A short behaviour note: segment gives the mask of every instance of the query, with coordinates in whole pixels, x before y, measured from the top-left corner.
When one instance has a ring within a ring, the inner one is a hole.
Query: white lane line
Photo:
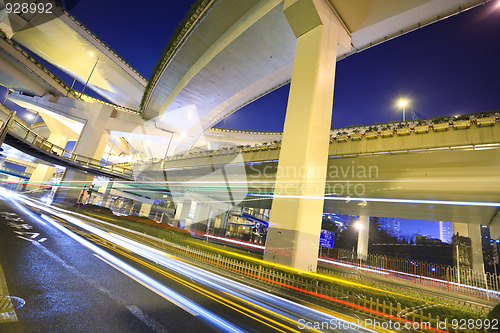
[[[66,263],[65,261],[45,247],[41,245],[34,243],[48,255],[70,271],[77,276],[81,277],[83,279],[88,283],[105,294],[109,297],[114,301],[122,306],[125,306],[130,312],[147,326],[154,330],[157,333],[167,333],[167,332],[162,325],[150,318],[145,314],[136,306],[126,306],[124,301],[118,297],[114,295],[111,291],[103,287],[97,282],[87,277],[79,272],[77,268]],[[95,254],[94,255],[105,262],[104,259]]]
[[[163,326],[151,318],[146,315],[140,308],[134,305],[126,306],[126,308],[136,317],[146,325],[156,332],[159,333],[167,333],[167,332]]]
[[[198,313],[193,311],[176,300],[170,297],[164,293],[149,285],[133,275],[107,260],[96,254],[92,254],[101,260],[122,273],[135,281],[140,284],[172,303],[194,316],[198,316]]]
[[[17,322],[18,320],[16,313],[12,305],[12,302],[10,298],[3,298],[0,296],[0,300],[2,303],[0,309],[12,309],[6,312],[0,311],[0,324],[10,322]],[[9,295],[6,282],[5,277],[3,273],[2,267],[0,265],[0,295]]]

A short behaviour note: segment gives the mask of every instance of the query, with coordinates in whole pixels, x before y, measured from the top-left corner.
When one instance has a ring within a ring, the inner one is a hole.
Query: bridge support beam
[[[338,45],[350,48],[350,37],[337,17],[325,0],[285,0],[284,13],[297,39],[296,49],[292,77],[273,201],[264,257],[265,260],[308,271],[316,271],[322,217],[331,122],[336,58]]]
[[[366,260],[367,259],[368,251],[369,229],[369,223],[370,217],[368,216],[359,216],[358,242],[357,249],[358,259]]]
[[[481,273],[484,273],[484,263],[482,246],[481,231],[481,226],[477,224],[453,223],[453,234],[458,234],[464,237],[468,237],[471,239],[472,257],[472,269]]]

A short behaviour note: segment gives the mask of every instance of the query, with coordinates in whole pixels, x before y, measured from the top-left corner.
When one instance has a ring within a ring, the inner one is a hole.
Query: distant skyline
[[[469,113],[500,109],[500,63],[500,9],[499,0],[488,3],[381,44],[337,62],[332,128],[336,128],[360,124],[365,125],[402,119],[401,111],[395,107],[395,101],[400,97],[407,97],[411,102],[407,110],[407,120],[413,108],[418,118]],[[161,54],[163,48],[191,5],[192,1],[162,2],[143,2],[110,0],[103,2],[99,0],[81,0],[70,12],[148,79]],[[284,123],[289,85],[286,85],[241,109],[227,118],[224,126],[229,128],[274,131],[281,131]],[[216,127],[224,125],[222,120]]]
[[[380,217],[379,224],[392,233],[390,234],[401,238],[404,237],[408,240],[412,238],[415,242],[415,235],[420,235],[427,236],[431,238],[440,239],[440,224],[443,224],[447,228],[452,229],[452,222],[445,222],[425,220],[408,219],[385,217]],[[324,214],[331,216],[332,220],[347,225],[357,220],[357,216],[350,215],[338,214],[325,212]],[[395,235],[393,230],[390,227],[397,224],[393,222],[399,222],[398,230],[399,234]]]

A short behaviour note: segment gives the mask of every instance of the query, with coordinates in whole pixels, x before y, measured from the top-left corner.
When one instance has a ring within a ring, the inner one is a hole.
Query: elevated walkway
[[[33,131],[20,119],[16,117],[12,121],[5,138],[5,143],[25,153],[54,165],[81,170],[96,175],[107,177],[113,179],[134,180],[132,169],[122,166],[116,166],[110,163],[105,163],[99,160],[73,153],[53,144]],[[2,121],[4,121],[9,111],[3,104],[0,108]]]

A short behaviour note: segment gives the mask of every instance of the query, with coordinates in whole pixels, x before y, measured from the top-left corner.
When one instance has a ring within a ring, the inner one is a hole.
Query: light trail
[[[180,307],[189,313],[198,315],[225,332],[243,333],[244,331],[235,326],[234,325],[174,291],[146,275],[123,261],[103,250],[89,241],[81,237],[62,226],[51,218],[44,214],[42,214],[42,218],[53,226],[89,249],[111,263],[140,281],[146,286],[174,304]]]
[[[405,199],[383,198],[354,197],[332,197],[319,195],[317,196],[308,196],[286,195],[255,194],[247,194],[250,196],[272,198],[278,198],[301,199],[299,198],[324,200],[341,201],[379,202],[396,203],[428,204],[445,205],[452,205],[473,206],[496,207],[500,207],[500,203],[492,202],[480,202],[458,201],[436,200]]]
[[[115,237],[108,241],[121,247],[122,246],[127,251],[137,252],[143,256],[173,270],[177,271],[182,274],[187,275],[193,280],[197,280],[205,284],[210,285],[210,282],[198,280],[200,276],[205,276],[198,271],[192,273],[186,272],[184,264],[179,268],[178,263],[173,265],[171,262],[169,267],[167,263],[163,262],[164,258],[173,258],[173,257],[128,239],[121,236],[113,235],[91,226],[82,221],[63,213],[57,212],[56,215],[59,215],[69,221],[95,234],[100,234],[96,237],[98,238],[103,235],[102,239],[110,239],[107,237]],[[359,308],[371,312],[375,313],[387,319],[391,319],[398,320],[409,323],[413,323],[411,321],[386,314],[345,301],[299,288],[283,283],[272,281],[272,283],[280,285],[290,289],[295,289],[304,293],[327,299],[339,303],[345,304],[355,308]],[[427,303],[435,303],[422,300],[417,298],[396,293],[356,283],[351,282],[336,278],[326,276],[322,276],[322,278],[346,284],[358,286],[367,289],[379,290],[387,293],[426,302]],[[231,296],[244,302],[251,302],[264,311],[273,311],[273,316],[280,317],[281,313],[263,306],[264,302],[257,304],[255,298],[255,291],[250,294],[251,301],[243,294],[235,295],[234,290],[231,294]],[[333,318],[338,321],[347,320],[342,318],[342,315],[336,314],[339,316]],[[220,277],[216,276],[215,286],[219,286]],[[307,272],[300,272],[311,276],[315,276],[319,274]],[[292,321],[295,319],[288,314],[287,320]],[[288,311],[290,310],[290,306],[288,305],[282,309]],[[43,209],[54,212],[54,210],[48,207]],[[372,331],[363,327],[357,327],[366,331]],[[279,309],[278,305],[272,304],[271,306]],[[156,253],[152,258],[150,254],[156,251]],[[304,317],[305,313],[295,317]],[[130,255],[130,258],[137,261],[138,260]],[[248,257],[252,260],[259,260],[254,258]],[[248,289],[247,284],[242,287]],[[128,256],[125,252],[120,254]],[[235,283],[234,281],[230,281],[231,285]],[[225,290],[218,289],[224,292],[229,293]],[[158,271],[165,275],[164,271]],[[312,310],[306,307],[307,311]],[[262,291],[256,291],[258,293],[262,293]],[[289,270],[289,267],[283,266]],[[326,313],[322,313],[322,315],[327,315]],[[325,321],[320,319],[321,323]],[[435,329],[431,329],[435,331],[440,331]],[[229,306],[227,303],[223,305]],[[120,243],[120,241],[125,243]]]
[[[371,266],[363,265],[365,266],[360,266],[353,264],[347,263],[340,261],[330,259],[330,260],[323,258],[318,258],[318,261],[330,264],[344,267],[368,271],[379,274],[388,275],[394,274],[395,275],[401,275],[409,277],[416,279],[425,280],[436,282],[445,285],[455,286],[466,289],[470,289],[480,291],[491,295],[495,295],[500,297],[500,292],[493,290],[469,285],[461,284],[456,282],[448,281],[430,277],[393,270]]]
[[[363,327],[363,323],[343,315],[335,316],[328,314],[262,291],[212,273],[205,271],[155,249],[118,235],[109,233],[89,225],[71,216],[57,212],[47,207],[40,208],[62,218],[75,225],[124,249],[134,253],[201,283],[217,290],[238,300],[242,303],[298,326],[298,320],[305,318],[309,321],[316,322],[328,322],[332,321],[345,323],[345,326],[359,325],[358,329],[365,332],[381,332]],[[162,292],[184,306],[188,306],[204,317],[208,320],[215,321],[214,315],[196,305],[193,309],[188,300],[165,287],[129,265],[67,229],[50,217],[43,215],[43,219],[89,248],[103,258],[145,283]],[[187,281],[180,281],[177,277],[168,276],[191,288],[200,289]],[[219,299],[221,297],[204,290],[202,292],[215,299]],[[226,300],[226,306],[241,307],[234,303]],[[276,325],[280,324],[265,316],[265,321],[270,321]],[[121,254],[137,261],[133,256],[123,252]],[[226,331],[236,332],[225,326]],[[147,262],[139,261],[142,265],[147,265]],[[163,275],[171,275],[162,270]],[[288,332],[292,329],[287,327]],[[154,269],[154,265],[149,268]],[[254,314],[254,310],[249,310]]]
[[[381,270],[364,267],[337,261],[328,260],[323,258],[318,258],[318,262],[323,262],[334,265],[356,269],[361,270],[372,272],[379,274],[389,275],[389,273]]]
[[[10,192],[0,191],[1,195],[9,199],[21,210],[35,220],[46,225],[45,221],[64,233],[117,267],[134,277],[134,279],[141,281],[141,283],[166,299],[180,307],[189,313],[199,316],[219,329],[225,332],[241,333],[246,332],[236,326],[211,312],[160,283],[121,260],[98,247],[82,237],[72,232],[43,213],[41,219],[36,216],[27,209],[14,200],[17,199],[31,206],[34,204],[14,193]],[[45,210],[47,207],[36,207]],[[79,222],[76,218],[73,222]]]

